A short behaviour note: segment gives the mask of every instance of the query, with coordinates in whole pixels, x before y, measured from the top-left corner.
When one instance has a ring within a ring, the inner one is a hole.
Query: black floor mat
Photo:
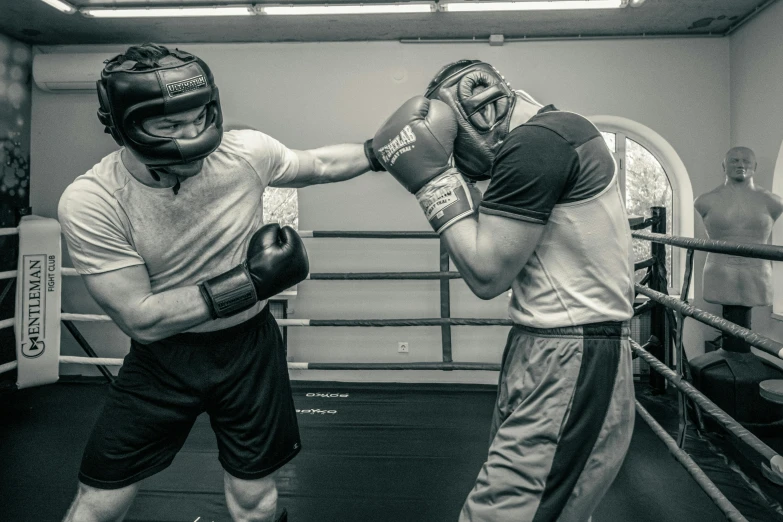
[[[492,387],[443,385],[314,383],[300,382],[294,385],[304,450],[279,473],[279,506],[288,508],[291,522],[419,522],[456,521],[463,501],[472,486],[487,451],[489,423],[495,395]],[[40,522],[61,520],[73,496],[82,449],[103,401],[106,384],[63,382],[0,396],[0,521]],[[632,445],[619,476],[595,514],[592,522],[716,522],[724,518],[641,419],[637,417]],[[170,468],[145,481],[125,521],[220,521],[229,520],[223,495],[222,470],[217,460],[215,440],[206,417],[200,417],[182,450]],[[743,512],[756,501],[739,487],[731,499]],[[755,515],[748,520],[776,520],[773,516],[758,519]]]

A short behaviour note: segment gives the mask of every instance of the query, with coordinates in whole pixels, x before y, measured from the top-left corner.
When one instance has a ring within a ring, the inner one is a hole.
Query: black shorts
[[[197,417],[206,411],[217,439],[219,460],[226,471],[234,477],[249,480],[265,477],[292,459],[301,449],[300,437],[288,374],[285,349],[278,325],[266,307],[252,319],[228,329],[204,333],[183,333],[146,345],[133,341],[117,378],[111,386],[104,408],[96,423],[83,455],[79,478],[86,485],[103,489],[116,489],[135,483],[168,467],[184,443]]]

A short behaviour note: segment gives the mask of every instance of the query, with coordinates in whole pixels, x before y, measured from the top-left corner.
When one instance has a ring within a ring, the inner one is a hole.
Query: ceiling
[[[614,10],[498,13],[449,13],[441,12],[422,14],[345,16],[341,17],[277,16],[135,19],[90,19],[77,14],[64,14],[38,0],[0,0],[0,33],[32,45],[100,44],[126,44],[146,42],[171,43],[288,42],[441,39],[487,39],[491,34],[503,35],[505,39],[662,37],[669,36],[725,36],[777,0],[647,0],[640,6]],[[110,7],[237,4],[254,2],[238,0],[70,0],[75,7]],[[255,3],[326,3],[326,0],[281,0]],[[358,3],[359,0],[331,0],[330,3]]]

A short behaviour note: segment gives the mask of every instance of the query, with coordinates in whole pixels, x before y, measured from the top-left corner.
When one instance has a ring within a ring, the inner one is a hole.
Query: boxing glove
[[[300,237],[290,226],[281,227],[276,223],[266,225],[254,233],[249,242],[246,260],[231,270],[201,283],[199,287],[213,318],[228,317],[252,307],[256,302],[273,296],[305,279],[309,272],[309,263],[305,247]]]
[[[452,165],[453,145],[457,135],[458,124],[454,113],[445,103],[438,100],[430,100],[422,96],[416,96],[404,103],[378,130],[373,140],[375,155],[383,166],[410,192],[415,194],[431,225],[439,233],[457,221],[474,214],[478,203],[472,193],[473,188]]]
[[[373,138],[373,146],[376,156],[384,167],[409,191],[415,194],[430,180],[451,168],[449,164],[458,127],[456,119],[451,109],[444,103],[437,100],[430,100],[422,96],[415,96],[407,101],[390,116],[381,126]]]

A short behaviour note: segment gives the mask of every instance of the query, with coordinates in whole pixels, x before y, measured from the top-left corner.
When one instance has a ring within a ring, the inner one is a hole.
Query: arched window
[[[288,225],[298,231],[298,193],[296,189],[292,188],[279,188],[267,187],[264,192],[263,199],[263,223],[269,223],[276,222],[283,226]]]
[[[783,320],[783,262],[773,262],[773,305],[772,316],[779,320]],[[774,168],[773,177],[772,192],[776,194],[783,194],[783,144],[781,144]],[[772,244],[779,245],[783,245],[783,227],[778,223],[773,229]]]
[[[664,206],[667,211],[667,234],[693,237],[693,192],[689,177],[683,163],[671,145],[658,134],[645,126],[629,119],[613,116],[594,116],[590,118],[602,132],[618,163],[621,188],[625,196],[629,215],[650,216],[650,206]],[[667,247],[667,268],[669,275],[669,293],[675,295],[680,294],[684,272],[685,255],[680,248]],[[650,243],[646,241],[634,241],[634,249],[637,259],[644,259],[650,256]],[[691,298],[694,285],[690,289]]]
[[[288,225],[298,231],[298,194],[297,189],[291,188],[279,188],[267,187],[264,192],[263,197],[263,220],[264,224],[276,222],[283,226]],[[251,125],[239,122],[225,122],[223,126],[224,132],[235,130],[245,129],[258,130]]]
[[[649,216],[651,207],[664,207],[666,211],[667,226],[666,230],[670,233],[672,229],[673,204],[672,185],[660,161],[645,147],[621,132],[608,132],[602,131],[602,135],[613,153],[618,166],[619,182],[625,198],[627,213],[632,216]],[[634,240],[633,245],[636,260],[648,259],[651,255],[651,242],[642,240]],[[666,266],[670,288],[672,285],[672,247],[666,245]],[[644,275],[639,273],[638,279]]]

